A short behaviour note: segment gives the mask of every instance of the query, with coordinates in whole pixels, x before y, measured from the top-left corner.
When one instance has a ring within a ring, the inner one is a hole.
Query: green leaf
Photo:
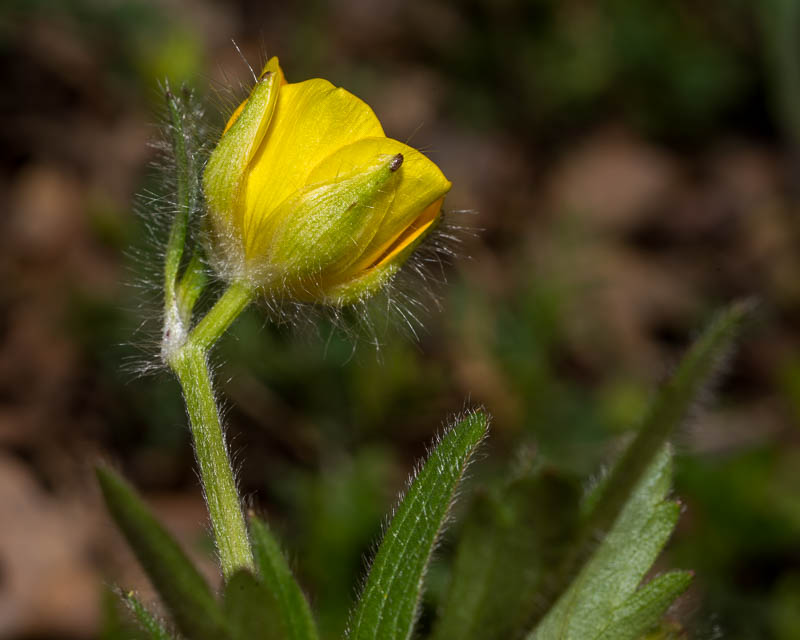
[[[233,640],[285,640],[289,637],[284,626],[279,610],[279,606],[272,593],[247,570],[241,569],[234,573],[226,585],[224,595],[224,608]]]
[[[120,590],[108,586],[104,586],[101,593],[100,628],[97,635],[97,640],[152,640],[133,620],[128,613],[128,607]]]
[[[590,496],[585,505],[585,519],[580,537],[572,553],[565,559],[548,588],[539,598],[539,612],[546,612],[555,600],[562,595],[572,577],[584,564],[596,546],[596,541],[607,533],[629,500],[632,492],[676,429],[685,419],[704,391],[709,387],[733,349],[736,339],[755,308],[753,301],[742,301],[734,304],[718,313],[681,361],[677,370],[658,395],[636,436],[612,469],[608,477]]]
[[[371,567],[365,586],[351,618],[347,636],[351,640],[404,640],[411,635],[422,591],[424,574],[466,468],[479,444],[486,434],[489,419],[483,412],[476,412],[464,418],[444,435],[412,482],[405,497],[400,503],[386,532]]]
[[[132,591],[125,593],[120,593],[120,596],[138,623],[140,627],[147,635],[150,640],[174,640],[174,637],[165,629],[160,620],[145,607]]]
[[[637,591],[622,608],[615,613],[616,622],[612,624],[599,636],[600,640],[618,640],[625,637],[636,638],[649,631],[655,626],[653,621],[658,621],[677,597],[681,595],[689,586],[693,576],[692,572],[686,571],[672,571],[658,576]]]
[[[577,519],[578,491],[576,486],[549,474],[533,470],[526,470],[509,481],[501,490],[476,496],[463,529],[455,557],[449,589],[433,634],[434,640],[465,638],[472,640],[501,640],[520,637],[530,617],[533,602],[548,568],[558,564],[574,531]]]
[[[640,635],[658,625],[660,618],[672,602],[689,584],[692,575],[687,572],[675,572],[664,574],[637,590],[643,578],[650,569],[672,532],[679,516],[679,505],[664,499],[671,483],[671,455],[668,447],[663,447],[636,487],[614,526],[563,595],[529,636],[528,640],[635,640]]]
[[[753,309],[751,300],[734,304],[716,315],[682,360],[677,370],[658,395],[637,435],[613,469],[607,480],[596,493],[596,499],[591,507],[592,528],[607,528],[615,519],[636,484],[677,427],[683,422],[702,393],[712,382],[732,351],[736,339]]]
[[[266,523],[253,517],[250,522],[251,538],[257,567],[266,586],[273,594],[278,603],[278,608],[287,630],[287,637],[291,640],[317,640],[318,634],[307,600],[296,581],[282,552]]]
[[[97,468],[96,473],[107,507],[172,616],[180,632],[193,640],[217,640],[227,637],[223,614],[207,583],[173,538],[155,518],[130,486],[114,472],[106,468]]]

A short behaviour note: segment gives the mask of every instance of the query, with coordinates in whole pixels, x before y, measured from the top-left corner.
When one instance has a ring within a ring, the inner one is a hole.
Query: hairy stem
[[[202,319],[192,331],[187,341],[188,344],[206,351],[214,344],[241,313],[253,301],[254,293],[251,287],[235,281],[225,292],[210,311]]]
[[[190,334],[184,345],[171,354],[170,363],[180,382],[190,420],[197,461],[223,573],[227,579],[239,568],[254,570],[254,560],[233,472],[225,441],[219,412],[216,404],[208,362],[208,350],[247,306],[252,299],[252,291],[243,285],[233,284]]]

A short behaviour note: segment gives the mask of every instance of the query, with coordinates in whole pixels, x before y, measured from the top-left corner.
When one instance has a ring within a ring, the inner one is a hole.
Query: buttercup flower
[[[279,292],[299,300],[341,305],[365,297],[380,288],[392,277],[440,216],[443,200],[451,185],[437,166],[417,150],[387,137],[371,108],[351,93],[320,78],[297,83],[286,83],[277,59],[272,57],[249,96],[232,115],[204,173],[204,186],[217,255],[229,279],[245,281],[269,292]]]

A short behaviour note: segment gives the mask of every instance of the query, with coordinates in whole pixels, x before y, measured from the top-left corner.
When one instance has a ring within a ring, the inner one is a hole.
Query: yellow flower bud
[[[229,279],[247,281],[254,287],[299,300],[341,305],[365,297],[380,288],[392,277],[440,216],[443,199],[451,185],[437,166],[417,150],[386,136],[375,114],[362,100],[320,78],[287,85],[277,59],[272,57],[249,96],[232,115],[204,173],[204,186],[217,257]]]

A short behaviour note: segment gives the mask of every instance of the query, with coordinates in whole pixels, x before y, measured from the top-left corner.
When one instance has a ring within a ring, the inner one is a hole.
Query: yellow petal
[[[372,109],[361,100],[345,90],[334,86],[326,80],[314,79],[282,87],[269,129],[250,165],[250,173],[245,189],[243,231],[245,236],[259,228],[263,219],[276,209],[286,198],[306,185],[309,174],[324,159],[334,151],[357,140],[372,136],[383,136],[383,130]]]
[[[365,299],[384,286],[392,279],[427,234],[432,230],[441,210],[443,197],[426,208],[415,223],[410,226],[381,257],[378,262],[357,273],[349,272],[347,278],[338,282],[330,282],[325,285],[317,299],[321,298],[328,304],[341,307]]]
[[[414,246],[430,229],[439,217],[444,199],[443,196],[425,208],[420,215],[380,253],[368,258],[372,261],[365,263],[366,269],[372,269],[394,261],[410,247]]]
[[[419,227],[427,226],[438,216],[443,196],[449,191],[451,184],[436,165],[420,152],[398,141],[384,137],[364,139],[341,150],[337,154],[342,166],[375,156],[402,154],[405,160],[398,171],[398,180],[392,183],[395,188],[394,198],[370,244],[364,247],[358,259],[354,264],[353,270],[365,269],[377,263],[391,247],[396,248],[399,238],[407,236],[412,225]],[[431,210],[427,209],[438,200],[440,204]],[[309,179],[316,179],[317,170]],[[418,228],[419,233],[425,232],[423,228]]]

